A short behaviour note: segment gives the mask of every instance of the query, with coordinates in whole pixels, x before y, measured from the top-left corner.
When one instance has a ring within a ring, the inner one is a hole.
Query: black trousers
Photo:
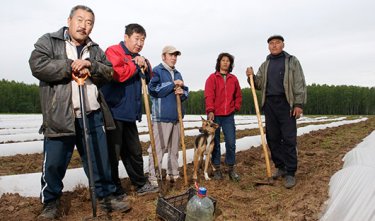
[[[276,168],[278,168],[286,170],[288,175],[294,176],[297,169],[297,151],[296,147],[297,143],[297,131],[296,120],[294,116],[291,116],[291,111],[289,103],[287,101],[285,96],[267,96],[264,104],[263,109],[265,115],[266,125],[266,134],[267,142],[271,152],[271,156]]]
[[[111,168],[113,180],[117,188],[117,192],[121,192],[122,190],[118,169],[120,157],[129,177],[133,185],[138,187],[142,187],[147,182],[147,178],[144,173],[143,160],[142,151],[138,133],[137,127],[135,122],[129,122],[119,121],[115,120],[116,128],[117,129],[107,132],[108,140],[108,149]]]

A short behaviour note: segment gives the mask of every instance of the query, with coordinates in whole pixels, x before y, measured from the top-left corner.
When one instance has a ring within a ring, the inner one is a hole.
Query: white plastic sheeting
[[[42,121],[42,115],[30,115],[26,114],[16,115],[8,115],[0,114],[0,156],[12,156],[18,154],[22,154],[43,153],[43,135],[39,134],[38,133],[39,128]],[[197,128],[201,126],[201,116],[197,115],[185,115],[184,121],[185,135],[188,136],[194,136],[200,134]],[[236,115],[235,118],[236,126],[236,130],[241,130],[258,128],[258,122],[255,115]],[[297,121],[297,124],[302,123],[324,122],[328,121],[337,122],[343,122],[347,117],[308,117],[304,116]],[[142,122],[137,122],[138,132],[148,132],[146,116],[142,115]],[[149,142],[149,134],[144,134],[139,136],[140,140],[144,142]],[[366,120],[368,118],[361,118],[362,120]],[[263,122],[265,118],[262,116]],[[311,129],[307,129],[308,132]]]
[[[40,192],[40,178],[41,172],[35,173],[16,175],[0,176],[0,196],[4,193],[18,193],[23,196],[39,196]],[[68,169],[63,180],[64,186],[64,191],[71,191],[78,185],[82,185],[87,186],[87,179],[82,168]],[[331,127],[335,127],[343,125],[356,123],[367,120],[367,118],[359,118],[361,119],[350,120],[346,120],[320,125],[310,125],[298,128],[298,135],[300,135],[314,131]],[[260,135],[256,136],[250,136],[237,139],[236,147],[236,151],[243,151],[255,146],[261,146],[261,140]],[[187,164],[193,161],[193,149],[188,149],[186,152]],[[127,173],[123,166],[119,166],[119,172],[120,178],[127,177]],[[143,159],[145,172],[148,172],[148,156],[144,156]],[[183,165],[183,161],[182,150],[179,153],[179,166]],[[164,157],[162,168],[167,168],[167,153]],[[225,147],[224,143],[221,143],[221,153],[225,154]],[[122,165],[121,161],[119,165]]]
[[[331,178],[329,185],[329,199],[327,202],[327,206],[321,218],[321,221],[358,221],[375,221],[375,130],[369,136],[365,138],[363,142],[346,154],[344,158],[343,157],[344,163],[343,169],[339,171],[333,176]]]

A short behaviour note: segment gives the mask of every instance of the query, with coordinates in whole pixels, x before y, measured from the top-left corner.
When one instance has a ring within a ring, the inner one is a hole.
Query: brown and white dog
[[[196,180],[197,178],[197,171],[198,173],[199,166],[201,166],[203,162],[203,154],[207,155],[206,156],[205,164],[204,169],[204,175],[206,180],[210,180],[209,176],[208,175],[208,166],[211,160],[211,154],[213,150],[214,146],[214,141],[215,131],[220,126],[212,121],[206,120],[202,117],[201,116],[202,122],[202,126],[199,130],[201,134],[198,135],[195,140],[194,159],[194,166],[193,179]]]

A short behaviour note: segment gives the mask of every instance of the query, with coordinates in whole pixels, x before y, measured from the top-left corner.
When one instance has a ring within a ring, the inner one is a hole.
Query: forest
[[[339,85],[341,86],[312,84],[307,86],[307,103],[304,108],[304,113],[311,115],[375,115],[375,87],[370,87],[351,86]],[[2,79],[0,82],[0,113],[41,113],[38,84],[28,84]],[[183,104],[185,110],[185,114],[198,114],[205,115],[204,92],[202,89],[197,91],[190,91],[188,99]],[[243,100],[241,109],[238,114],[255,114],[254,105],[250,88],[248,87],[242,89]],[[257,93],[259,103],[261,100],[261,96],[259,90]]]
[[[28,84],[2,79],[0,82],[0,113],[41,113],[39,94],[39,87],[35,84]]]

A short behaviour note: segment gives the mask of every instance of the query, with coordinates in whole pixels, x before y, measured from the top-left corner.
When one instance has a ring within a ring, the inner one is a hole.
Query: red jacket
[[[242,95],[240,86],[237,78],[235,75],[228,73],[226,78],[226,82],[224,82],[224,79],[219,72],[214,72],[216,73],[212,73],[206,81],[204,95],[205,97],[206,113],[213,112],[215,116],[226,116],[240,110],[242,101]]]
[[[108,59],[112,63],[114,71],[113,76],[114,80],[118,82],[123,82],[127,80],[132,77],[135,73],[137,68],[133,61],[132,62],[132,57],[130,54],[126,54],[120,44],[116,45],[114,45],[108,48],[105,53]]]
[[[114,80],[102,86],[101,90],[110,109],[114,119],[129,122],[141,121],[142,109],[142,85],[141,81],[140,68],[132,62],[132,58],[140,54],[131,54],[129,50],[125,46],[124,42],[120,42],[120,44],[109,47],[105,53],[108,59],[112,64],[114,70],[113,75]],[[152,72],[151,65],[146,61],[148,64],[148,70],[145,71],[145,76],[146,84],[149,80]]]

